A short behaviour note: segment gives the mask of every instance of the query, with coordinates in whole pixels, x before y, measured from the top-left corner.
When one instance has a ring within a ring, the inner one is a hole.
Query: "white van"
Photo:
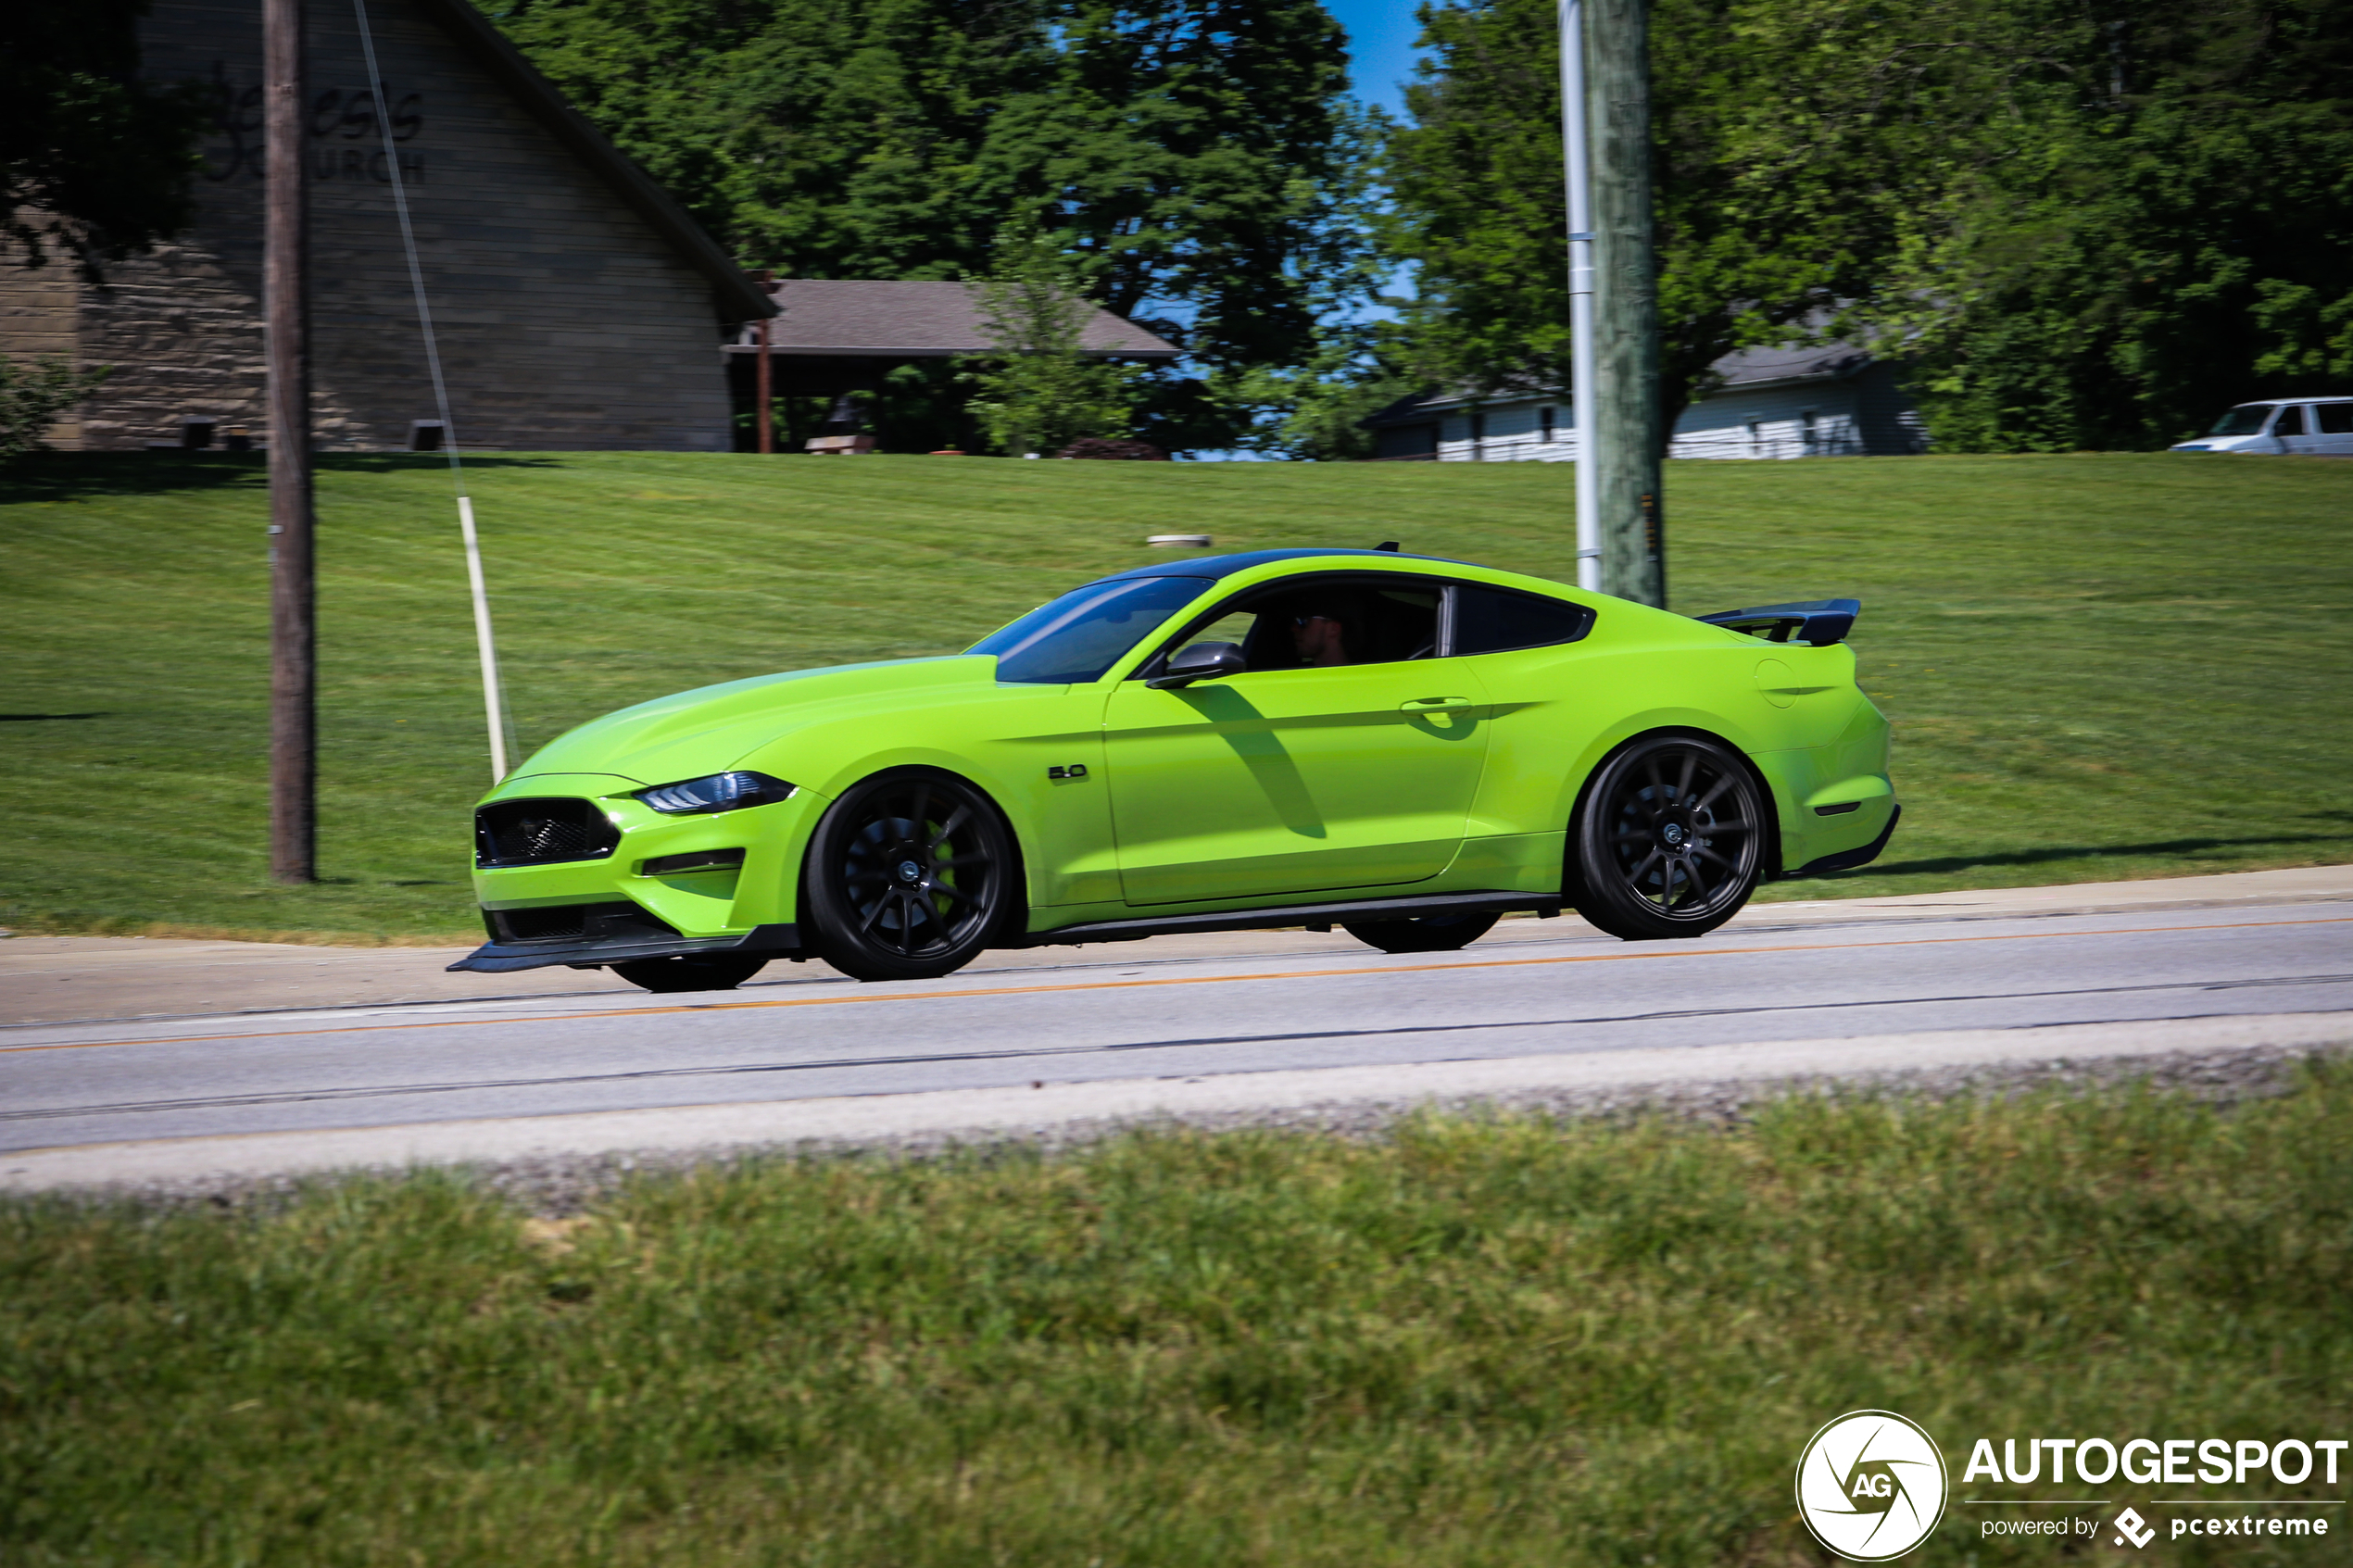
[[[2353,457],[2353,396],[2268,400],[2244,404],[2228,410],[2206,436],[2170,447],[2174,452],[2233,452],[2280,455],[2330,455]]]

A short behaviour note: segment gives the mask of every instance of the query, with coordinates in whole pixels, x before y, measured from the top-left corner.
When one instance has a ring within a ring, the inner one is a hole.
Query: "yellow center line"
[[[1172,976],[923,992],[862,990],[849,995],[637,1007],[585,1011],[204,1035],[0,1047],[0,1054],[511,1024],[564,1022],[682,1014],[1052,994],[1226,984],[1774,953],[1818,952],[2108,935],[2131,935],[2353,922],[2353,916],[2174,926],[1995,934],[1959,936],[1900,938],[1864,942],[1768,945],[1692,949],[1669,946],[1628,952],[1442,961],[1433,963],[1267,972],[1223,975]]]

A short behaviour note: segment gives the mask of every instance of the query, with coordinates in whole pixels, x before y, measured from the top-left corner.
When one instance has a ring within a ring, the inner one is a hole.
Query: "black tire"
[[[852,978],[870,981],[937,978],[969,963],[1018,913],[1019,866],[1013,836],[993,804],[975,787],[951,773],[909,767],[874,775],[845,791],[822,818],[809,850],[802,887],[808,942],[817,955]]]
[[[1375,922],[1342,922],[1342,928],[1358,940],[1388,953],[1403,954],[1457,950],[1491,930],[1501,916],[1493,912],[1466,912]]]
[[[651,992],[663,994],[711,990],[732,990],[765,967],[765,957],[723,954],[676,956],[611,964],[613,972],[627,982]]]
[[[1664,734],[1639,740],[1607,759],[1594,778],[1574,834],[1581,893],[1579,911],[1598,929],[1628,941],[1699,936],[1723,924],[1746,903],[1760,880],[1767,823],[1764,795],[1743,758],[1718,741],[1692,734]]]

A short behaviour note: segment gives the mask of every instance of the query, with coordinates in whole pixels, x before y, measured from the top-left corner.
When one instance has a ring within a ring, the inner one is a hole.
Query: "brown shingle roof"
[[[994,347],[982,317],[977,285],[958,282],[853,281],[793,278],[774,284],[779,314],[770,327],[774,353],[852,357],[925,358],[990,353]],[[1081,328],[1081,348],[1089,353],[1139,358],[1175,358],[1183,351],[1151,332],[1097,306]]]

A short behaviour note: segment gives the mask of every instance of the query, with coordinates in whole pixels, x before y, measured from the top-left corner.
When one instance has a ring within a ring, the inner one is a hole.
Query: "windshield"
[[[968,648],[966,653],[995,655],[1000,681],[1030,684],[1093,682],[1174,612],[1212,586],[1213,579],[1184,576],[1157,576],[1098,583],[1069,593],[1019,619]]]
[[[2260,433],[2265,420],[2272,410],[2273,404],[2259,403],[2239,406],[2229,410],[2208,433],[2214,436],[2238,436]]]

